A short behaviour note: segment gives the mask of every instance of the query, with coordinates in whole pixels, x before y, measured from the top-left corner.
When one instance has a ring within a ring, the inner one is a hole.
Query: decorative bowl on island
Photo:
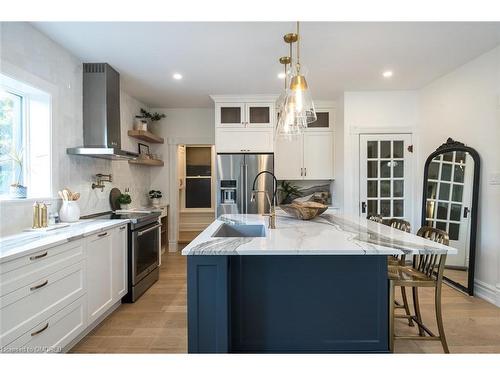
[[[324,204],[312,201],[307,201],[303,202],[297,201],[293,201],[292,203],[278,206],[282,209],[288,214],[298,219],[305,220],[310,220],[320,215],[325,212],[328,208],[328,206]]]

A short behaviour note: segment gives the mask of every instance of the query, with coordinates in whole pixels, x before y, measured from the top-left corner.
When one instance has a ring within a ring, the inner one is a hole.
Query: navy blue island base
[[[188,260],[188,353],[373,353],[388,352],[388,300],[387,255],[261,255],[190,255]]]

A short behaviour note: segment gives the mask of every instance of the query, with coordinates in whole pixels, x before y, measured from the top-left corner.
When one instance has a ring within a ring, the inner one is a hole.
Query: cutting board
[[[118,203],[118,199],[121,194],[121,191],[117,188],[112,188],[110,192],[110,205],[112,210],[115,211],[120,209],[120,204]]]

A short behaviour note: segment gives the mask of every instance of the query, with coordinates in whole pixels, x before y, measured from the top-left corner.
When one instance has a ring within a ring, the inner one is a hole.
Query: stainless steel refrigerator
[[[268,154],[217,154],[217,217],[223,214],[238,213],[260,214],[269,212],[270,207],[266,197],[263,193],[256,194],[255,202],[251,202],[252,188],[253,181],[259,172],[268,171],[274,174],[274,155],[270,153]],[[259,176],[256,185],[256,190],[264,190],[268,192],[270,199],[272,199],[274,185],[272,176],[266,173]]]

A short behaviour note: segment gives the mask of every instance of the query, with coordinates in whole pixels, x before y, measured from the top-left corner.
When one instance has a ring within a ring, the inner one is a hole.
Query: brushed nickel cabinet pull
[[[45,252],[44,253],[29,257],[31,261],[39,259],[44,257],[48,255],[48,252],[47,251]]]
[[[46,330],[49,326],[49,325],[48,321],[45,326],[39,330],[31,333],[31,336],[35,336],[41,333]]]
[[[109,233],[105,232],[97,235],[99,236],[97,237],[102,237],[107,236],[107,234]]]
[[[126,228],[126,227],[127,226],[123,226],[118,229],[123,230]]]
[[[38,285],[31,287],[30,288],[31,291],[33,291],[41,288],[47,285],[48,284],[48,280],[45,280],[45,281]]]

